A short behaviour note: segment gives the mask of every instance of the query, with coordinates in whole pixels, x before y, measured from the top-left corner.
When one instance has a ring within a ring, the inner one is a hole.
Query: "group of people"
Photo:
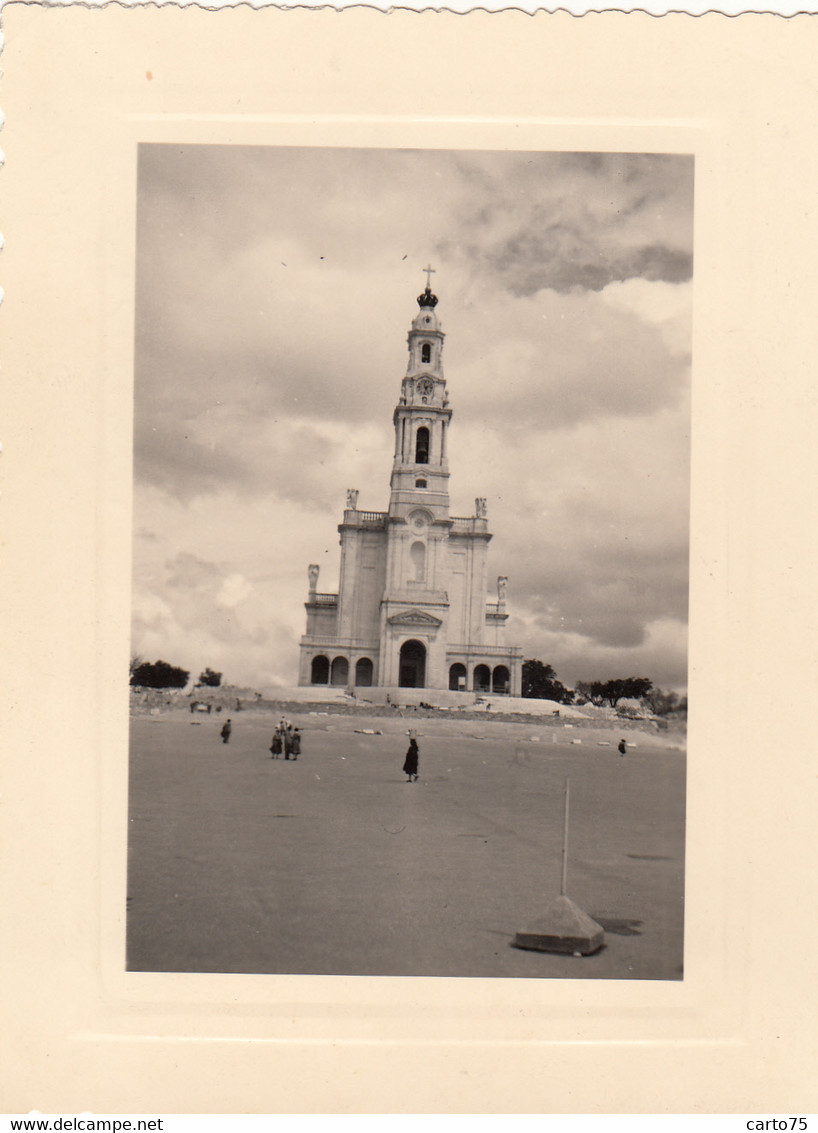
[[[301,730],[283,717],[273,734],[270,749],[272,759],[277,759],[283,754],[285,760],[297,760],[301,752]],[[419,748],[415,737],[410,731],[410,742],[402,769],[407,776],[407,782],[418,782]],[[228,744],[232,730],[232,721],[228,718],[221,729],[220,734],[223,743]]]
[[[271,758],[276,759],[283,754],[286,760],[297,759],[301,752],[301,736],[299,728],[294,726],[290,721],[282,719],[274,732],[270,749],[271,753]],[[220,734],[223,744],[228,744],[232,731],[232,721],[228,718],[221,729]]]
[[[292,758],[296,761],[301,752],[301,739],[300,730],[289,721],[282,719],[273,735],[270,749],[272,758],[277,759],[283,754],[286,761]]]

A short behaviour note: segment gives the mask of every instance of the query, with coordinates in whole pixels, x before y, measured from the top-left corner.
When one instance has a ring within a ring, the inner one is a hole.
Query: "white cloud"
[[[214,600],[220,605],[232,609],[236,607],[253,594],[253,587],[241,574],[233,573],[224,579]]]

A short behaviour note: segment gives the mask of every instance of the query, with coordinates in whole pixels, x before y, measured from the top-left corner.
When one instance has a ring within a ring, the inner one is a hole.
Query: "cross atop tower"
[[[431,268],[431,265],[426,268],[421,270],[427,274],[427,283],[426,285],[428,290],[430,287],[430,275],[436,273],[436,269]]]

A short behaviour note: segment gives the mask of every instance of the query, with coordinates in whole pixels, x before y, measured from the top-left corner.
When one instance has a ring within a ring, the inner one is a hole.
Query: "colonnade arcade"
[[[482,662],[470,665],[471,673],[462,662],[456,662],[449,667],[449,689],[454,690],[481,692],[489,692],[499,695],[509,694],[510,688],[510,671],[506,665],[497,665],[492,668],[487,664]]]
[[[351,681],[350,660],[344,655],[335,656],[332,660],[323,654],[314,657],[311,664],[311,685],[330,685],[336,687],[348,687],[351,683],[356,687],[369,687],[373,685],[374,668],[372,660],[366,657],[360,658],[356,661]]]
[[[314,685],[327,685],[335,687],[371,687],[374,683],[374,665],[371,658],[361,657],[352,665],[348,657],[340,654],[331,658],[325,654],[319,654],[311,660],[310,683]],[[473,663],[468,666],[460,661],[450,665],[448,688],[453,691],[469,691],[499,695],[508,694],[510,689],[510,672],[506,665],[491,666],[484,662]],[[401,650],[401,658],[399,687],[425,688],[425,648],[418,642],[412,641],[404,644]]]

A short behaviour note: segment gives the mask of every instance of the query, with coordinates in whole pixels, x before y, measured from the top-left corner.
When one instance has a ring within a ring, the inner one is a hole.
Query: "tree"
[[[643,702],[655,716],[665,716],[673,713],[687,711],[687,697],[681,697],[673,691],[664,691],[656,687],[643,697]]]
[[[523,662],[522,669],[522,696],[529,698],[548,699],[564,704],[570,704],[573,700],[573,693],[565,688],[557,678],[556,672],[551,665],[535,659],[528,659]]]
[[[576,687],[576,694],[577,698],[583,698],[578,703],[583,703],[587,701],[598,705],[603,702],[594,694],[592,682],[578,681]]]
[[[154,663],[143,662],[132,668],[130,679],[130,686],[159,689],[174,688],[185,688],[189,678],[189,672],[171,665],[164,661],[160,660]]]
[[[640,699],[646,696],[652,688],[652,680],[642,677],[630,677],[605,681],[579,682],[576,690],[596,705],[600,706],[606,703],[615,708],[621,699]]]
[[[215,672],[208,667],[200,674],[197,682],[199,686],[219,687],[222,679],[222,673]]]

